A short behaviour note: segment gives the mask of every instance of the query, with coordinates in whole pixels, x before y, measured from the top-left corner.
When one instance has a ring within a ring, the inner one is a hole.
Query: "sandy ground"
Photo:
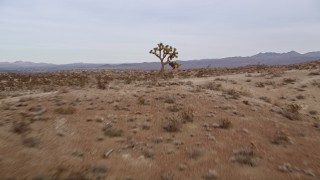
[[[38,90],[22,90],[14,92],[1,91],[8,94],[0,99],[0,179],[159,179],[163,180],[176,179],[190,180],[203,179],[255,179],[259,180],[270,179],[320,179],[320,75],[309,75],[312,70],[286,70],[279,74],[265,73],[233,73],[220,76],[176,78],[154,82],[146,81],[137,81],[130,83],[114,81],[108,84],[106,89],[98,89],[93,85],[82,87],[66,87],[48,92],[42,92]],[[319,68],[312,71],[319,72]]]

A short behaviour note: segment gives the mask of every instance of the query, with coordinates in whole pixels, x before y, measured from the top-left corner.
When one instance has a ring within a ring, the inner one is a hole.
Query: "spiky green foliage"
[[[165,71],[164,70],[164,67],[165,65],[173,62],[172,60],[175,58],[178,58],[178,54],[177,49],[172,47],[173,46],[165,45],[163,43],[159,43],[156,47],[149,51],[151,52],[148,53],[153,54],[160,59],[161,63],[161,72]],[[173,66],[173,70],[174,69],[180,66]]]

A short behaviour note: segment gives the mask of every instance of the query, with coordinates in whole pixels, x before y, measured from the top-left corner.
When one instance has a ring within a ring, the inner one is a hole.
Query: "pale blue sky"
[[[153,62],[158,60],[147,52],[159,42],[176,46],[180,54],[179,59],[184,60],[211,58],[218,58],[230,56],[247,56],[262,52],[267,52],[271,51],[280,52],[295,50],[299,52],[320,51],[320,0],[270,0],[266,1],[250,0],[165,0],[158,1],[142,0],[26,0],[0,0],[0,62],[7,61],[11,62],[21,60],[38,62],[61,63],[86,62],[95,63]]]

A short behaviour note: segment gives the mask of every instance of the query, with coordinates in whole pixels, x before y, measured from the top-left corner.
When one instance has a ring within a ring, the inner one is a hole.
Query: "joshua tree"
[[[177,66],[178,63],[172,61],[173,58],[177,58],[178,57],[178,53],[176,48],[172,48],[174,47],[167,45],[162,44],[164,43],[160,43],[157,45],[158,46],[154,48],[148,53],[153,54],[159,58],[161,62],[161,68],[160,72],[162,73],[164,70],[164,66],[167,64],[171,63],[175,63],[175,65],[173,64],[170,66],[174,69],[180,66],[180,65]],[[175,66],[172,66],[173,65]]]

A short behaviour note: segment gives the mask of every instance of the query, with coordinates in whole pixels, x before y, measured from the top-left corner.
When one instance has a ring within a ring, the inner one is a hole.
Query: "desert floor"
[[[212,179],[262,180],[285,179],[320,179],[320,61],[302,66],[296,65],[293,69],[286,66],[272,67],[251,67],[249,71],[240,69],[231,72],[206,74],[203,70],[191,70],[183,76],[173,74],[171,78],[159,79],[134,80],[134,76],[125,80],[106,80],[102,82],[93,75],[81,86],[71,85],[55,86],[56,79],[52,82],[48,75],[48,84],[29,86],[23,86],[34,81],[32,73],[27,80],[19,79],[20,75],[2,74],[5,78],[0,81],[4,87],[0,92],[0,179],[115,179],[124,180],[157,179],[162,180],[179,179],[183,180]],[[10,87],[7,80],[9,76],[14,76]],[[106,72],[112,75],[113,71],[102,71],[101,75]],[[22,82],[16,86],[13,82]]]

